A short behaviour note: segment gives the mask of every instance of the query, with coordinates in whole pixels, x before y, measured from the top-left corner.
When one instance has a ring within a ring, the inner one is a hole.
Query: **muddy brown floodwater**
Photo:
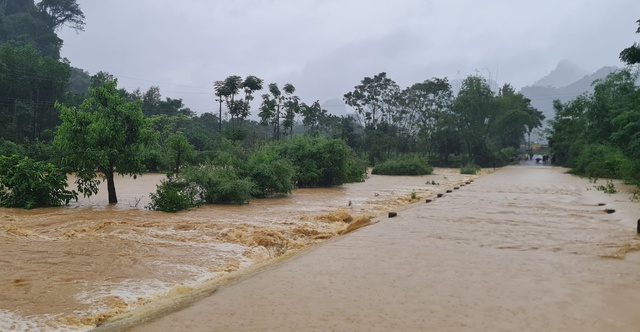
[[[242,275],[257,267],[277,260],[366,224],[371,220],[401,206],[429,197],[479,176],[462,175],[455,169],[436,169],[433,175],[410,177],[372,176],[365,182],[324,189],[301,189],[286,197],[256,200],[245,206],[219,205],[202,207],[188,211],[172,214],[143,210],[149,202],[148,196],[165,175],[147,174],[135,180],[120,177],[115,180],[120,203],[111,206],[107,204],[105,187],[95,198],[83,199],[66,207],[28,210],[0,208],[0,331],[86,331],[142,307],[154,308],[155,303],[172,303],[174,309],[208,294],[228,280]]]
[[[176,310],[128,325],[123,320],[99,327],[95,332],[118,331],[138,332],[279,331],[564,331],[586,332],[615,331],[640,332],[640,238],[636,233],[636,221],[640,216],[640,204],[629,200],[629,193],[608,195],[594,189],[589,181],[565,174],[566,169],[532,165],[525,167],[504,167],[428,204],[418,203],[399,210],[396,218],[376,218],[377,223],[344,236],[334,238],[288,259],[221,287],[213,294],[181,310]],[[614,213],[607,213],[604,209],[615,209]]]

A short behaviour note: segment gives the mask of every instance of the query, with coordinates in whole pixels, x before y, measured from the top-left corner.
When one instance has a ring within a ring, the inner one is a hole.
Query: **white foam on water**
[[[101,300],[108,297],[116,297],[123,301],[128,305],[132,305],[140,299],[148,298],[160,295],[170,290],[176,284],[159,281],[155,279],[151,280],[128,280],[117,283],[106,282],[96,285],[92,285],[91,290],[78,293],[75,297],[80,303],[91,305],[93,310],[103,310],[108,308]]]
[[[5,310],[0,310],[0,331],[7,332],[54,332],[84,332],[92,330],[94,326],[72,326],[60,324],[55,320],[60,316],[58,315],[29,316],[25,317],[13,312]]]

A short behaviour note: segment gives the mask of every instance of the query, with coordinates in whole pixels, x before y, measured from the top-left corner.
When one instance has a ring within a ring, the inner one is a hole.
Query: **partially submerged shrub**
[[[151,202],[146,208],[150,210],[154,210],[168,212],[176,212],[198,206],[202,204],[202,190],[196,183],[189,183],[181,179],[173,179],[170,176],[167,181],[163,181],[161,184],[157,185],[156,193],[150,194]]]
[[[256,185],[250,179],[240,178],[234,168],[227,167],[203,166],[186,169],[182,175],[187,182],[197,184],[202,190],[202,195],[204,203],[214,204],[215,203],[226,203],[245,204],[257,190]]]
[[[422,158],[413,154],[412,156],[402,156],[398,158],[390,159],[375,166],[372,171],[372,174],[389,175],[428,175],[433,173],[433,167],[428,162],[428,158]]]
[[[472,175],[476,174],[481,170],[480,166],[477,165],[472,163],[467,163],[466,165],[462,166],[460,170],[460,174],[468,174]]]
[[[613,147],[600,144],[593,144],[585,147],[580,153],[575,163],[575,168],[571,171],[577,174],[595,178],[621,178],[625,176],[624,171],[627,166],[628,160],[619,149]]]
[[[77,200],[77,192],[66,189],[68,185],[67,180],[67,173],[50,163],[38,162],[27,157],[23,157],[16,155],[10,156],[0,156],[0,206],[7,207],[20,207],[29,209],[39,207],[59,206],[63,204],[67,204],[73,199]]]
[[[359,167],[356,162],[352,162],[354,157],[351,150],[344,141],[337,139],[332,139],[320,136],[312,136],[308,135],[296,137],[279,142],[274,148],[276,153],[279,158],[287,158],[295,168],[296,172],[295,179],[299,187],[328,187],[342,184],[350,181],[353,177],[351,167]],[[359,171],[364,173],[364,166]]]
[[[295,187],[293,181],[295,174],[295,169],[291,163],[286,159],[278,159],[271,146],[265,146],[253,154],[249,159],[248,166],[248,174],[257,186],[256,196],[265,196],[275,194],[289,194]]]
[[[618,192],[613,181],[611,180],[606,180],[606,185],[598,185],[596,184],[598,179],[596,178],[590,178],[589,181],[595,184],[592,186],[597,190],[602,191],[610,195]]]

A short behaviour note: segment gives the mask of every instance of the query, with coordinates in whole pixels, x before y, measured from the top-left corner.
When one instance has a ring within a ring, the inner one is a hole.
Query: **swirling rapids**
[[[324,189],[301,189],[286,197],[256,200],[245,206],[206,206],[184,212],[172,214],[144,210],[149,194],[162,179],[162,175],[148,174],[136,179],[118,177],[116,182],[120,203],[112,206],[106,205],[106,189],[102,188],[98,197],[83,199],[66,207],[30,210],[14,209],[0,210],[0,297],[0,331],[42,330],[71,331],[88,330],[115,316],[120,315],[144,304],[213,291],[217,282],[234,273],[239,275],[262,263],[270,261],[282,255],[286,256],[335,236],[368,224],[372,218],[465,182],[477,176],[459,175],[458,170],[436,169],[434,175],[411,177],[372,176],[365,182]]]

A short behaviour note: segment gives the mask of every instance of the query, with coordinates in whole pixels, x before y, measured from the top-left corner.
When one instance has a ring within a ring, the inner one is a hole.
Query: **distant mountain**
[[[523,87],[520,92],[526,97],[531,99],[531,105],[540,111],[545,115],[545,121],[554,119],[555,113],[553,106],[553,101],[557,99],[563,102],[569,101],[584,93],[593,93],[593,88],[592,83],[598,79],[602,79],[619,68],[614,67],[604,67],[589,75],[585,75],[569,84],[567,84],[556,87],[552,84],[544,86],[539,85],[540,82],[547,83],[554,81],[558,84],[562,84],[559,82],[566,82],[570,76],[560,77],[558,73],[575,73],[571,70],[565,70],[567,67],[558,71],[561,66],[560,63],[557,69],[532,85]]]
[[[553,87],[558,88],[566,86],[571,84],[579,80],[589,74],[588,72],[579,67],[569,60],[563,60],[558,63],[556,68],[547,75],[542,78],[534,83],[533,86],[546,87]]]

